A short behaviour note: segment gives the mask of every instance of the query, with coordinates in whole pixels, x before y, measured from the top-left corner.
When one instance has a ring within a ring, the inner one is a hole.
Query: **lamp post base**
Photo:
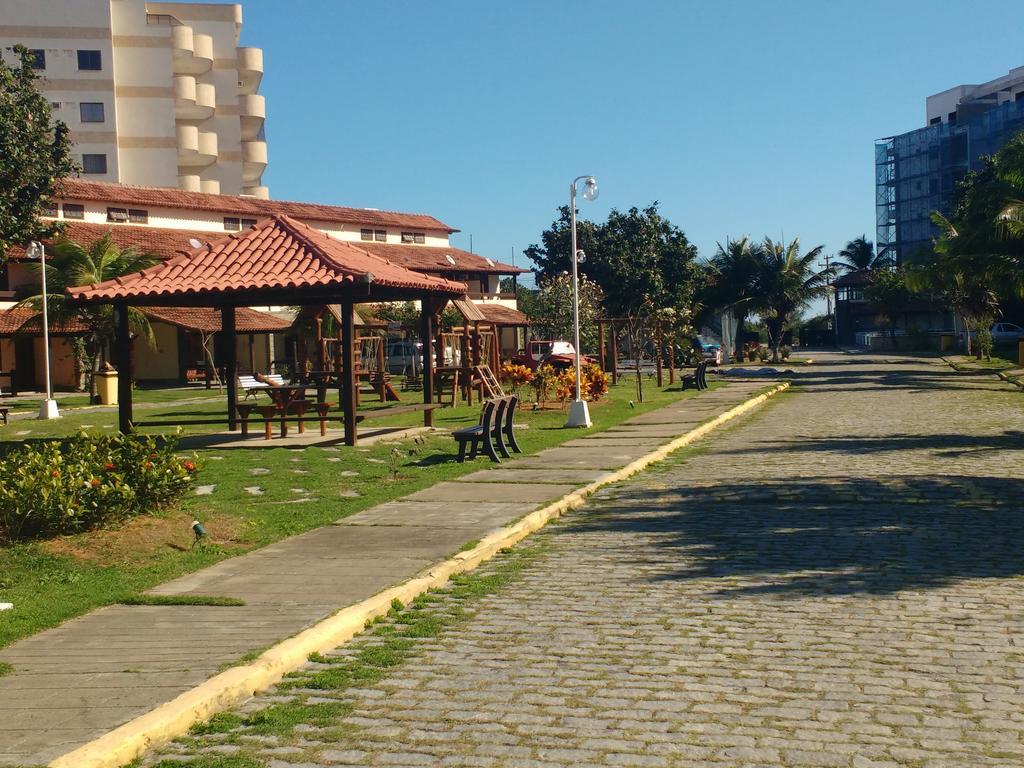
[[[570,404],[568,419],[564,427],[573,427],[588,428],[592,425],[587,402],[582,400],[574,401]]]
[[[41,402],[38,419],[43,420],[48,420],[59,419],[60,415],[58,410],[57,401],[53,399],[45,399]]]

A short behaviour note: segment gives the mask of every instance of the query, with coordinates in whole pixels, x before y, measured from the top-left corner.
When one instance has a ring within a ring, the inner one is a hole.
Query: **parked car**
[[[711,342],[707,340],[702,336],[698,335],[692,341],[693,348],[700,351],[704,358],[716,364],[721,364],[722,360],[722,353],[721,344]]]
[[[547,363],[557,370],[566,369],[575,366],[576,352],[574,346],[570,342],[560,341],[531,340],[525,349],[521,350],[513,359],[514,362],[534,370]],[[594,362],[587,357],[581,355],[581,364],[586,365]]]
[[[392,341],[387,344],[385,351],[387,372],[394,374],[399,374],[422,371],[422,343],[410,341]]]
[[[998,344],[1013,343],[1024,340],[1024,328],[1012,323],[1002,322],[993,325],[990,330],[994,343]]]

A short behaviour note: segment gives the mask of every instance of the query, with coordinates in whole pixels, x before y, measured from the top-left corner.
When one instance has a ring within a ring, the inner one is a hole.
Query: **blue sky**
[[[246,0],[242,43],[263,47],[270,164],[264,178],[275,198],[427,212],[462,230],[452,242],[494,258],[527,266],[521,250],[538,239],[567,197],[569,180],[584,173],[597,175],[602,190],[599,201],[581,204],[581,216],[602,220],[611,207],[643,206],[658,199],[664,214],[683,229],[706,258],[725,236],[798,237],[808,247],[822,243],[832,252],[862,232],[874,240],[873,140],[924,125],[925,96],[960,83],[985,81],[1023,64],[1018,2],[723,0],[696,2],[521,1],[351,2],[347,0]]]

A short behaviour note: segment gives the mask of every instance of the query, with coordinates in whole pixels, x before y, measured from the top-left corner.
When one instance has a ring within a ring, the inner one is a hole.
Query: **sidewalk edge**
[[[755,407],[790,386],[788,380],[739,404],[629,464],[486,536],[475,546],[431,567],[423,574],[339,611],[296,635],[273,646],[252,663],[228,669],[190,690],[88,743],[51,761],[48,768],[119,768],[154,747],[187,733],[190,727],[276,683],[286,674],[300,667],[312,652],[325,652],[351,639],[363,630],[367,621],[387,613],[396,598],[405,605],[427,590],[443,586],[453,575],[471,570],[568,511],[581,506],[589,496],[602,487],[626,479]]]

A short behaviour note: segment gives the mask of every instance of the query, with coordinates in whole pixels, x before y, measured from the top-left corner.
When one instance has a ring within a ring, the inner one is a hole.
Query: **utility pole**
[[[824,258],[825,264],[827,287],[826,299],[827,303],[827,316],[830,329],[834,331],[835,327],[833,316],[832,291],[832,284],[830,266],[831,268],[831,253],[826,253]]]

